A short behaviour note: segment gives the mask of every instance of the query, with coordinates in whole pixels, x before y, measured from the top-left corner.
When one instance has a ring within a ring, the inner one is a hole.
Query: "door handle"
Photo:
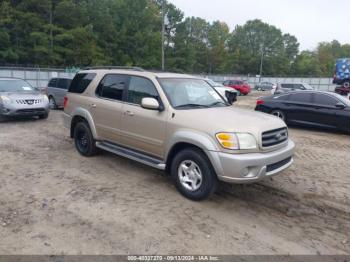
[[[96,104],[90,104],[90,107],[95,108],[96,108]]]
[[[129,116],[134,116],[134,113],[130,111],[126,111],[125,113]]]

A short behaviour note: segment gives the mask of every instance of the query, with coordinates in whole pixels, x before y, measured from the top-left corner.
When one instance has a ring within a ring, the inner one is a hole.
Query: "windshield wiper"
[[[209,105],[208,107],[212,107],[217,105],[222,104],[226,106],[229,104],[220,101],[216,101],[218,102],[215,102]]]
[[[184,104],[182,105],[177,106],[174,108],[178,108],[193,107],[203,108],[207,108],[210,106],[198,104]]]

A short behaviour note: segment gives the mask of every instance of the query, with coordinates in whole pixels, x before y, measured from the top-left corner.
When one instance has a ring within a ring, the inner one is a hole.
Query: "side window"
[[[71,82],[71,80],[69,79],[59,79],[58,81],[57,88],[63,89],[67,90]]]
[[[314,103],[316,104],[330,106],[335,106],[338,102],[337,100],[329,96],[321,94],[315,94]]]
[[[56,87],[57,85],[57,78],[53,78],[49,81],[48,86],[51,87]]]
[[[223,85],[228,85],[229,83],[229,81],[227,80],[223,82]]]
[[[305,88],[300,84],[293,84],[293,88],[297,90],[304,90]]]
[[[83,93],[95,77],[97,75],[93,73],[78,73],[74,78],[71,83],[68,91],[72,93]]]
[[[154,98],[158,100],[158,93],[155,87],[151,81],[145,78],[141,77],[131,77],[130,80],[128,91],[127,102],[140,105],[143,98]]]
[[[301,92],[299,93],[291,94],[289,99],[291,102],[306,103],[311,103],[312,95],[312,93],[305,93]]]
[[[294,85],[292,84],[281,84],[281,87],[284,88],[289,89],[293,89],[294,87]]]
[[[123,93],[129,77],[124,75],[110,74],[106,75],[100,83],[96,91],[96,94],[101,97],[115,100],[122,101],[123,99]]]

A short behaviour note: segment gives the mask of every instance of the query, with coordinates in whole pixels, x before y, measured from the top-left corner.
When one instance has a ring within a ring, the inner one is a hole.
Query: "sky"
[[[296,36],[300,44],[300,50],[312,50],[316,48],[318,43],[325,41],[329,42],[335,39],[339,41],[341,44],[350,43],[350,0],[253,0],[168,0],[184,12],[186,17],[189,16],[201,17],[211,22],[217,20],[227,23],[232,31],[236,25],[243,25],[247,20],[260,19],[264,22],[273,25],[282,30],[283,33],[288,33]]]

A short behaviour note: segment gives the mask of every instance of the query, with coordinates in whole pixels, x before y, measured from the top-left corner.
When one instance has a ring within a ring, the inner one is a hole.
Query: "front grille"
[[[38,104],[43,102],[43,99],[20,99],[16,100],[16,103],[19,104],[33,105]]]
[[[279,128],[281,129],[277,129],[269,131],[262,133],[262,146],[265,147],[270,147],[285,142],[288,138],[288,132],[287,128]]]
[[[273,171],[291,162],[292,158],[293,157],[290,157],[281,161],[267,166],[266,171],[268,173]]]

